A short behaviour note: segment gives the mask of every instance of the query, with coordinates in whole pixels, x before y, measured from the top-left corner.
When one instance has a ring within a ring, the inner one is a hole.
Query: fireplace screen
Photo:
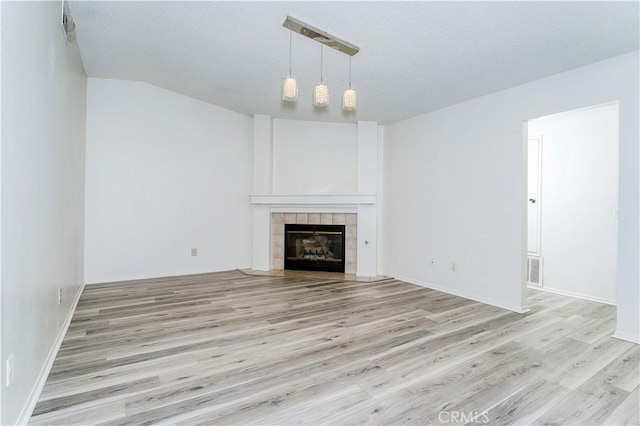
[[[285,242],[284,265],[285,269],[345,272],[345,225],[317,225],[285,224]]]

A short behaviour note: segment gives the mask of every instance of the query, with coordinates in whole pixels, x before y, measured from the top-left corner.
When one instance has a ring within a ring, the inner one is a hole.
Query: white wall
[[[615,289],[617,248],[618,168],[618,108],[616,104],[559,114],[533,120],[528,123],[529,135],[542,135],[542,187],[539,199],[541,212],[541,254],[544,259],[543,280],[544,288],[608,303],[615,303]]]
[[[358,189],[357,178],[357,124],[352,124],[273,119],[273,194],[356,194]]]
[[[86,79],[76,43],[67,46],[60,26],[61,2],[2,2],[2,304],[2,353],[1,360],[2,412],[0,423],[9,424],[26,421],[47,372],[66,320],[71,313],[73,300],[81,288],[83,273],[84,175]],[[15,360],[15,376],[9,388],[5,387],[5,362],[12,352]],[[57,290],[63,288],[63,304],[57,304]]]
[[[252,183],[252,118],[141,82],[90,78],[88,85],[87,108],[87,140],[85,280],[89,283],[226,270],[251,266],[251,213],[249,199]],[[191,248],[198,248],[198,257],[191,257]]]
[[[272,120],[270,115],[254,115],[253,122],[253,194],[271,194],[273,189],[273,149]]]
[[[488,105],[479,101],[459,105],[387,126],[385,138],[384,199],[384,256],[385,274],[515,310],[521,310],[519,285],[521,256],[519,228],[522,220],[520,201],[522,190],[519,180],[521,140],[521,122],[517,120],[513,128],[505,128],[504,120],[510,120],[497,108],[487,109]],[[451,271],[451,263],[456,263],[457,272]]]
[[[639,276],[639,163],[638,52],[634,52],[483,97],[387,126],[385,138],[384,257],[385,273],[417,283],[427,284],[476,299],[517,310],[523,307],[525,260],[524,234],[526,227],[525,170],[523,134],[523,123],[537,117],[610,102],[619,101],[619,234],[616,301],[618,305],[617,336],[640,341]],[[458,271],[452,272],[449,265],[457,261]],[[437,261],[433,269],[428,265],[430,257]]]

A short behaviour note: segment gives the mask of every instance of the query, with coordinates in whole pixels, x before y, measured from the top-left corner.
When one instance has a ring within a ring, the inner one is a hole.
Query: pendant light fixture
[[[357,97],[355,89],[351,89],[351,56],[349,56],[349,84],[348,89],[345,90],[343,94],[342,108],[346,111],[352,111],[356,110],[357,104]]]
[[[323,79],[323,46],[326,45],[333,49],[350,56],[349,69],[349,87],[343,93],[342,108],[346,111],[354,111],[356,108],[356,90],[351,88],[351,57],[359,52],[359,47],[343,40],[321,29],[317,28],[288,15],[282,25],[286,28],[290,30],[290,39],[289,76],[283,79],[282,90],[282,100],[286,102],[293,102],[297,100],[298,96],[298,85],[296,80],[292,75],[291,67],[292,59],[292,32],[295,32],[314,41],[319,43],[321,48],[320,55],[320,82],[314,86],[313,93],[313,103],[316,108],[324,108],[328,107],[329,101],[329,90]]]
[[[328,86],[324,84],[323,79],[323,46],[321,43],[320,68],[320,83],[314,87],[314,105],[317,107],[323,108],[328,106],[329,98]]]
[[[290,29],[290,39],[289,76],[283,79],[282,90],[282,100],[288,102],[295,102],[298,97],[298,88],[297,81],[292,75],[292,32]]]

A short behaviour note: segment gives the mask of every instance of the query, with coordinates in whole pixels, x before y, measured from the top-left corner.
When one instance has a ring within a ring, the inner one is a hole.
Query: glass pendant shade
[[[298,96],[298,89],[297,80],[291,76],[284,78],[282,88],[282,100],[288,102],[293,102],[297,100]]]
[[[327,107],[329,102],[329,97],[328,86],[322,83],[319,84],[314,87],[314,105],[317,107]]]
[[[343,96],[343,105],[342,103],[343,110],[348,111],[352,111],[356,110],[357,102],[357,98],[356,91],[353,89],[349,88],[344,91]]]

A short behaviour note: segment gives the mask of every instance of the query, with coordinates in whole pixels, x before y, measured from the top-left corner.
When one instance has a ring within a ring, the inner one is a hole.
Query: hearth
[[[345,273],[345,225],[295,224],[285,224],[284,269],[340,272]]]

